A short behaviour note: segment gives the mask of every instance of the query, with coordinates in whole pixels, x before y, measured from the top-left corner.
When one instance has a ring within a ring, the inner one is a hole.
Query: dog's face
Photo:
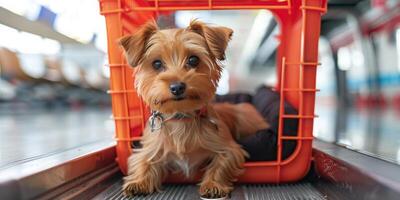
[[[152,110],[156,110],[165,113],[186,112],[199,109],[210,101],[213,97],[215,93],[222,69],[220,63],[225,57],[225,50],[232,34],[232,30],[224,27],[211,27],[199,21],[192,21],[190,25],[185,29],[173,29],[159,30],[157,26],[154,22],[146,24],[132,35],[124,37],[120,40],[120,44],[124,49],[129,65],[133,67],[137,67],[135,77],[135,86],[138,93]]]

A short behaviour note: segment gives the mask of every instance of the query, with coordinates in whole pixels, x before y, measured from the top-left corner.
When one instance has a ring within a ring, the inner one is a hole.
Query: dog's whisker
[[[197,73],[196,76],[209,76],[209,74],[203,73]]]

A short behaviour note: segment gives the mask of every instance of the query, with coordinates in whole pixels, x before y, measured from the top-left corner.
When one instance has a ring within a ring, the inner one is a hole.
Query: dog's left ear
[[[209,26],[202,22],[195,20],[193,20],[187,29],[197,33],[204,37],[209,48],[209,49],[215,58],[219,60],[225,60],[225,51],[233,33],[233,30],[229,28],[225,27],[213,27]]]

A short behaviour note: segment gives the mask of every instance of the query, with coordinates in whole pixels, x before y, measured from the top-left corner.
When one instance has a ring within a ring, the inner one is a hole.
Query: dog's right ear
[[[126,36],[122,37],[119,41],[119,45],[124,49],[124,51],[127,61],[130,66],[134,67],[138,66],[141,62],[144,54],[145,52],[147,40],[158,30],[158,26],[154,20],[151,21],[145,24],[134,33],[131,35]]]

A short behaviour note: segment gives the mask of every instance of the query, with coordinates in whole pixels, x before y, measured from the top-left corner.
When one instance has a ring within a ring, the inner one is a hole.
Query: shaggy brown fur
[[[258,130],[268,128],[267,124],[251,104],[211,104],[222,69],[220,62],[225,58],[225,51],[233,31],[225,27],[212,27],[198,21],[192,21],[189,27],[185,29],[175,29],[159,30],[154,22],[146,24],[134,34],[121,39],[120,43],[124,50],[129,64],[133,67],[137,67],[135,78],[135,86],[138,93],[152,110],[162,113],[164,117],[168,118],[180,113],[190,116],[189,120],[172,120],[163,122],[160,129],[152,131],[150,127],[145,128],[142,140],[142,148],[129,158],[129,169],[123,188],[125,194],[130,195],[147,194],[160,191],[161,183],[168,173],[179,172],[189,177],[200,167],[204,166],[205,171],[200,186],[200,194],[205,197],[224,197],[232,191],[234,182],[243,170],[243,164],[247,154],[235,141],[239,136],[253,134]],[[184,93],[178,98],[171,93],[170,85],[175,82],[183,82],[186,86]],[[188,61],[190,56],[197,56],[199,63],[195,66],[191,66]],[[206,115],[197,115],[198,111],[202,108],[208,110]],[[162,65],[154,66],[154,61],[161,61]]]

